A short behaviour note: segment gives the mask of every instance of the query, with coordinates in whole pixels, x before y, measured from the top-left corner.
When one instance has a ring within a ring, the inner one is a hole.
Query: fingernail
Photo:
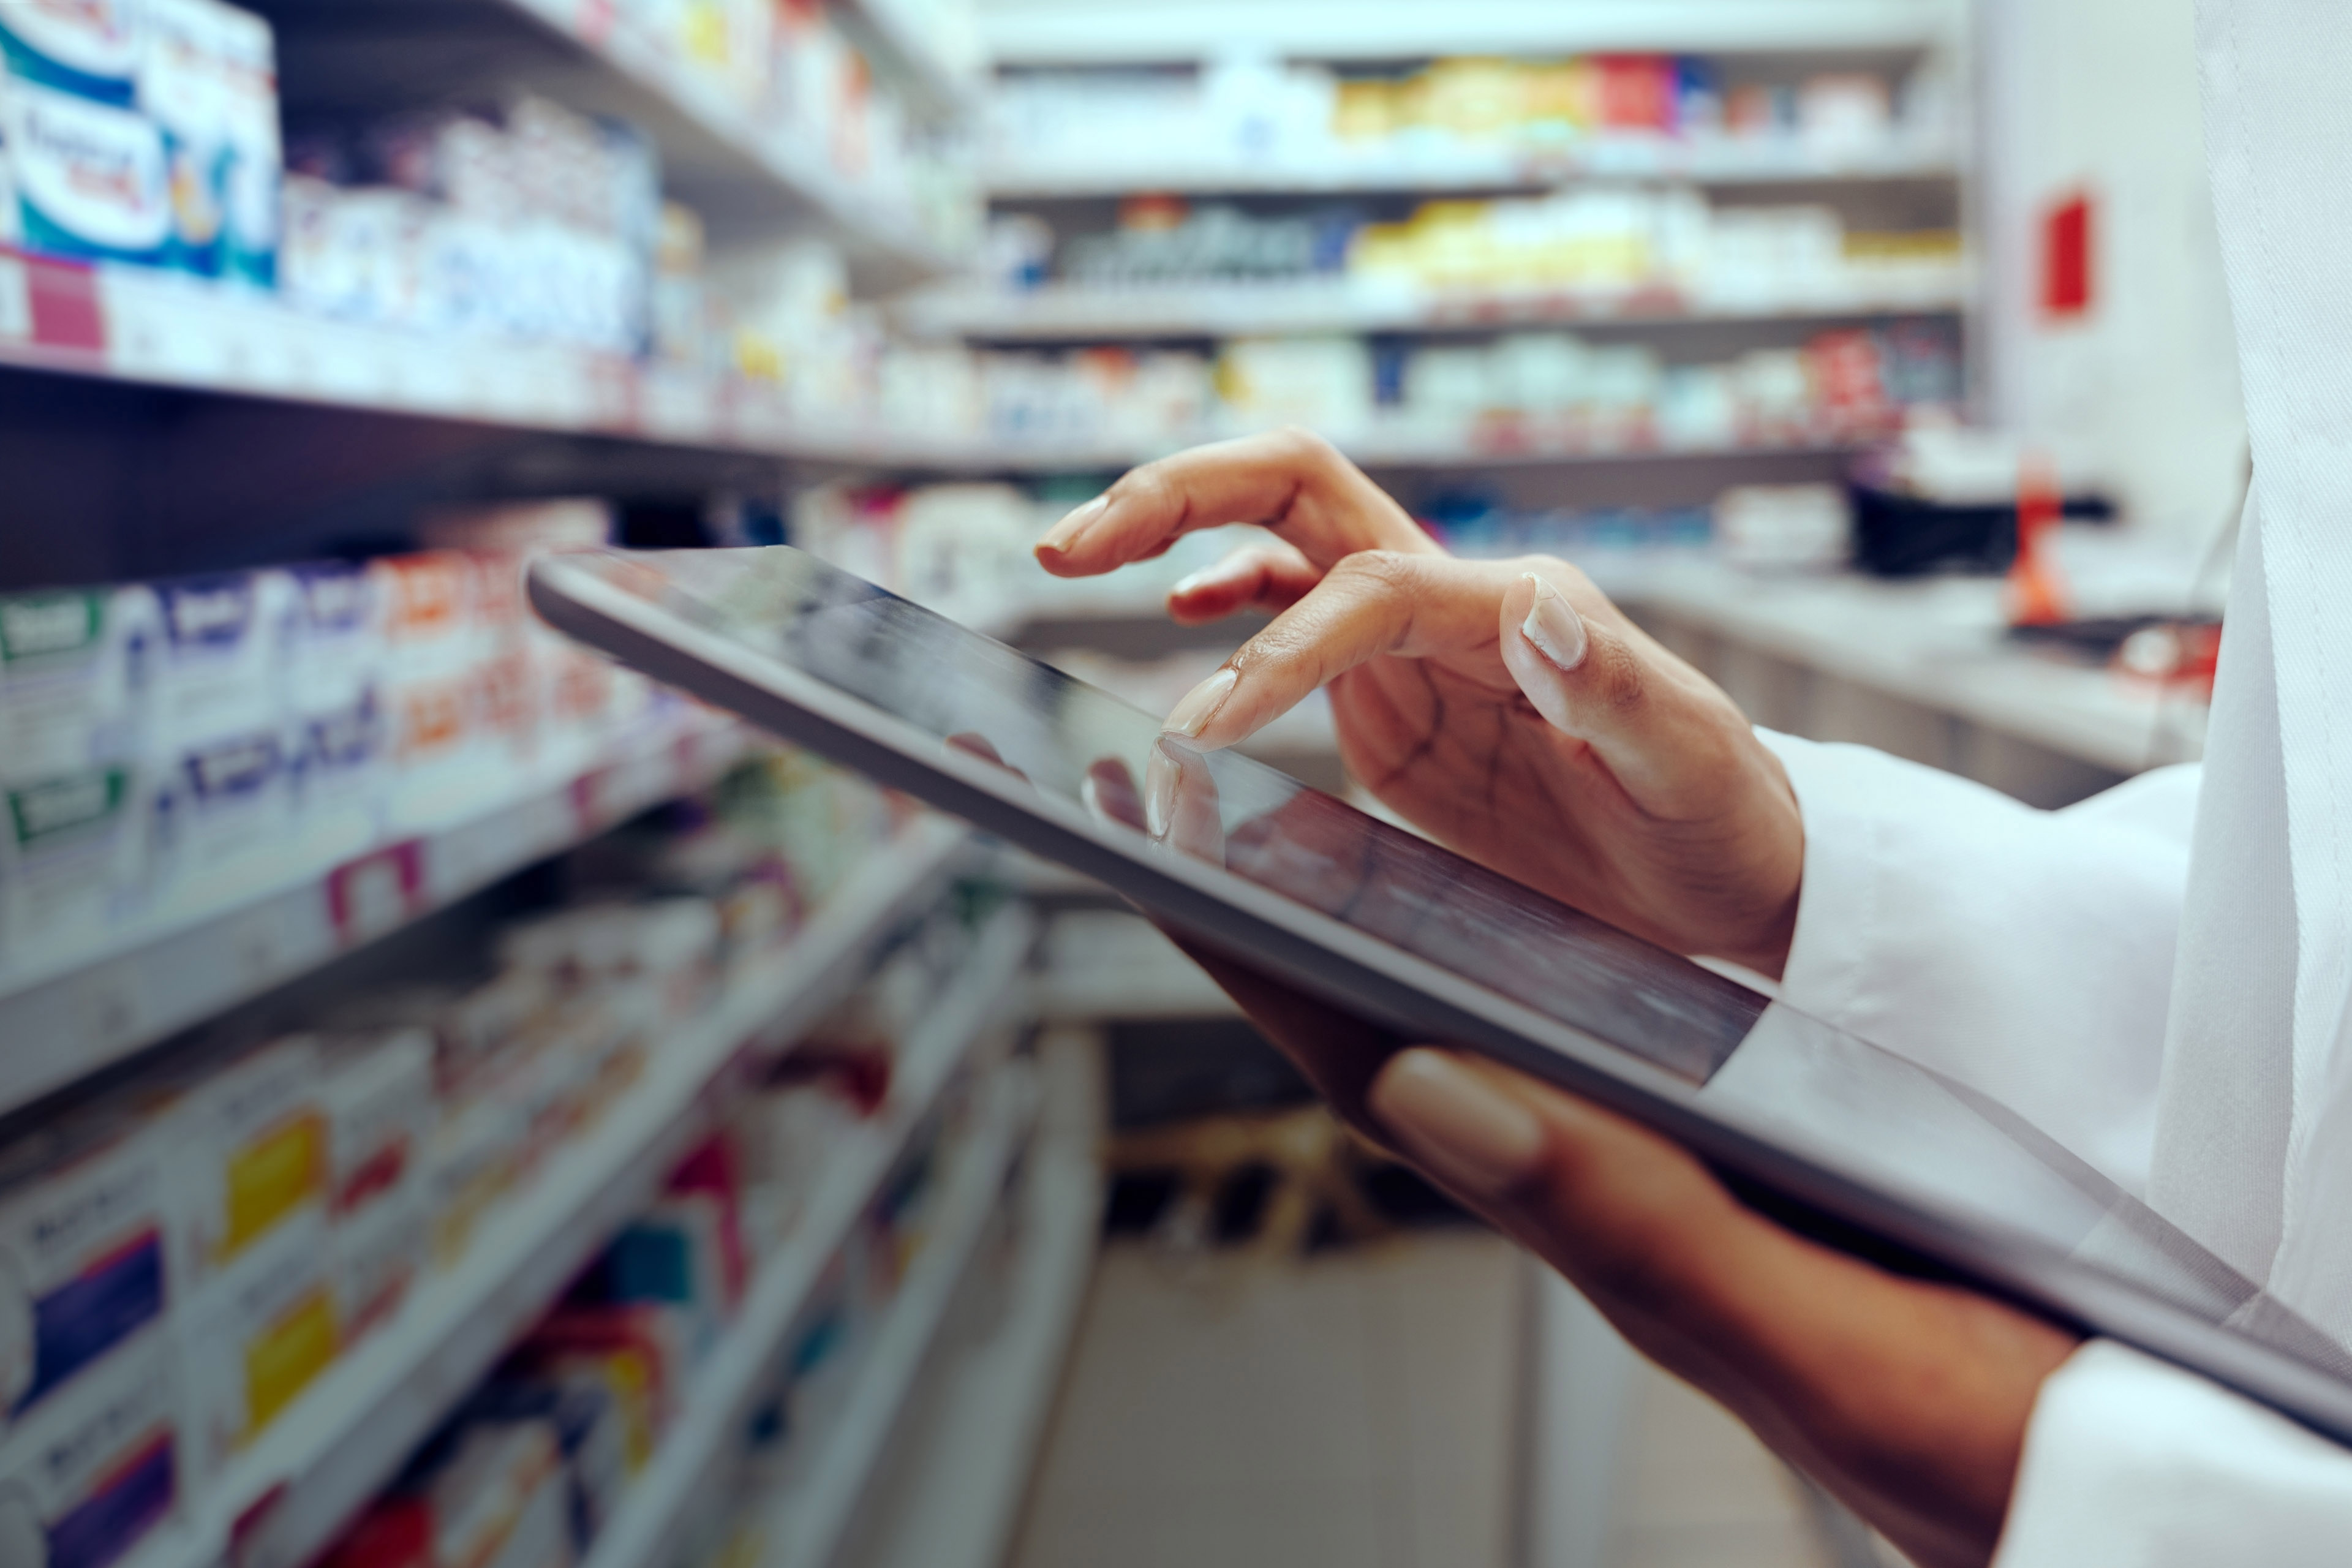
[[[1169,713],[1163,724],[1163,731],[1192,739],[1198,739],[1232,693],[1237,684],[1238,671],[1226,666],[1192,689]]]
[[[1213,582],[1217,574],[1214,568],[1205,568],[1188,574],[1175,583],[1170,590],[1171,596],[1185,596]]]
[[[1108,506],[1108,498],[1099,496],[1072,510],[1048,531],[1036,546],[1037,550],[1064,553]]]
[[[1574,671],[1585,658],[1590,638],[1580,616],[1550,584],[1531,572],[1523,576],[1535,585],[1535,599],[1520,629],[1522,637],[1561,671]]]
[[[1180,771],[1176,763],[1156,746],[1146,763],[1145,791],[1146,830],[1155,841],[1166,841],[1173,822],[1180,781]]]
[[[1372,1111],[1405,1152],[1461,1194],[1476,1199],[1499,1200],[1534,1175],[1541,1164],[1545,1144],[1542,1125],[1533,1113],[1443,1051],[1415,1047],[1394,1056],[1373,1082],[1370,1097]]]

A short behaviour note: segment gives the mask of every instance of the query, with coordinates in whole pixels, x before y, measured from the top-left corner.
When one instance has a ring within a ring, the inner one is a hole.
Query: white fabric
[[[1806,813],[1806,888],[1782,997],[2002,1098],[2126,1184],[2299,1312],[2341,1336],[2352,1333],[2352,814],[2336,796],[2352,784],[2352,203],[2342,192],[2352,156],[2352,15],[2336,0],[2201,0],[2199,25],[2209,156],[2238,333],[2254,468],[2189,859],[2179,853],[2186,775],[2142,781],[2084,808],[2047,816],[1912,774],[1890,760],[1777,740]],[[1999,1560],[2005,1568],[2189,1568],[2231,1562],[2287,1568],[2352,1561],[2352,1456],[2217,1387],[2112,1345],[2092,1345],[2048,1382],[2037,1406]]]

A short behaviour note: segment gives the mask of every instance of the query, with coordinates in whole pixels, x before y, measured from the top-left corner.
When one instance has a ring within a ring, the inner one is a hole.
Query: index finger
[[[1159,553],[1183,533],[1235,523],[1262,525],[1288,542],[1319,569],[1365,549],[1442,554],[1442,551],[1398,504],[1329,444],[1304,430],[1286,430],[1198,447],[1131,470],[1102,496],[1063,519],[1036,547],[1036,558],[1048,573],[1064,577],[1093,576]]]

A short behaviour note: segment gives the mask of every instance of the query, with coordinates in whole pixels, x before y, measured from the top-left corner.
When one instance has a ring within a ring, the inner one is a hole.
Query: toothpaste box
[[[206,910],[279,886],[299,863],[301,835],[288,830],[296,818],[297,736],[274,726],[189,743],[165,755],[155,784],[150,873],[152,910],[168,915]]]
[[[225,32],[224,85],[227,99],[226,116],[228,158],[225,192],[226,240],[225,275],[229,280],[268,291],[278,286],[281,237],[280,192],[285,170],[277,84],[274,37],[266,21],[244,12],[233,12]]]
[[[167,1305],[166,1162],[153,1127],[129,1120],[89,1118],[37,1131],[0,1156],[0,1441],[79,1379],[164,1321]]]
[[[305,866],[336,865],[364,852],[383,837],[390,786],[389,732],[385,710],[376,690],[371,686],[343,707],[299,714],[291,738],[296,863]]]
[[[320,1051],[315,1037],[298,1036],[277,1039],[229,1058],[181,1068],[154,1100],[174,1153],[173,1278],[190,1290],[200,1289],[228,1269],[242,1255],[280,1228],[316,1219],[325,1208],[329,1168]]]
[[[165,258],[172,232],[171,189],[162,133],[153,121],[137,110],[95,100],[11,75],[0,88],[0,134],[5,134],[17,204],[16,227],[26,248],[78,259],[158,265]]]
[[[206,278],[218,277],[224,264],[228,153],[219,64],[218,15],[224,8],[211,0],[144,0],[143,36],[136,78],[136,105],[156,124],[162,135],[169,174],[172,222],[164,259],[176,268]]]
[[[10,0],[0,7],[0,59],[11,79],[30,82],[101,103],[127,106],[132,102],[142,42],[140,0]]]
[[[0,1562],[16,1568],[99,1568],[119,1562],[176,1514],[182,1496],[180,1405],[167,1335],[159,1331],[146,1334],[0,1443]]]
[[[144,897],[149,843],[149,792],[142,772],[127,763],[109,763],[31,778],[0,779],[0,961],[10,973],[26,973],[100,947],[131,918]]]
[[[147,683],[160,632],[159,605],[149,589],[131,587],[64,590],[0,596],[0,778],[48,776],[136,756]]]
[[[342,1344],[332,1282],[328,1229],[315,1206],[256,1244],[224,1272],[198,1288],[174,1317],[185,1398],[184,1433],[189,1476],[208,1481],[301,1394],[332,1363]]]
[[[152,735],[155,744],[168,754],[275,726],[283,712],[289,646],[299,597],[293,576],[278,569],[181,578],[154,584],[163,626],[154,676]]]
[[[286,691],[292,728],[293,783],[301,864],[335,864],[366,850],[382,837],[389,780],[389,729],[380,687],[384,668],[384,647],[377,619],[375,581],[362,565],[322,562],[291,568],[295,599],[288,644]]]

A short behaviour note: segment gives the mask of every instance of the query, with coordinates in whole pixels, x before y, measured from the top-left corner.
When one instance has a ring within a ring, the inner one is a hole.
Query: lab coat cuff
[[[1795,931],[1779,992],[1781,1001],[1826,1021],[1846,1026],[1867,993],[1885,881],[1884,847],[1890,796],[1900,800],[1903,763],[1865,747],[1810,742],[1759,727],[1757,738],[1782,762],[1797,797],[1805,837],[1801,896]]]
[[[2265,1568],[2312,1568],[2342,1563],[2352,1534],[2352,1453],[2204,1379],[2111,1342],[2087,1343],[2043,1384],[2031,1418],[1995,1568],[2077,1568],[2084,1563],[2128,1563],[2139,1568],[2207,1568],[2221,1563],[2263,1563]]]

